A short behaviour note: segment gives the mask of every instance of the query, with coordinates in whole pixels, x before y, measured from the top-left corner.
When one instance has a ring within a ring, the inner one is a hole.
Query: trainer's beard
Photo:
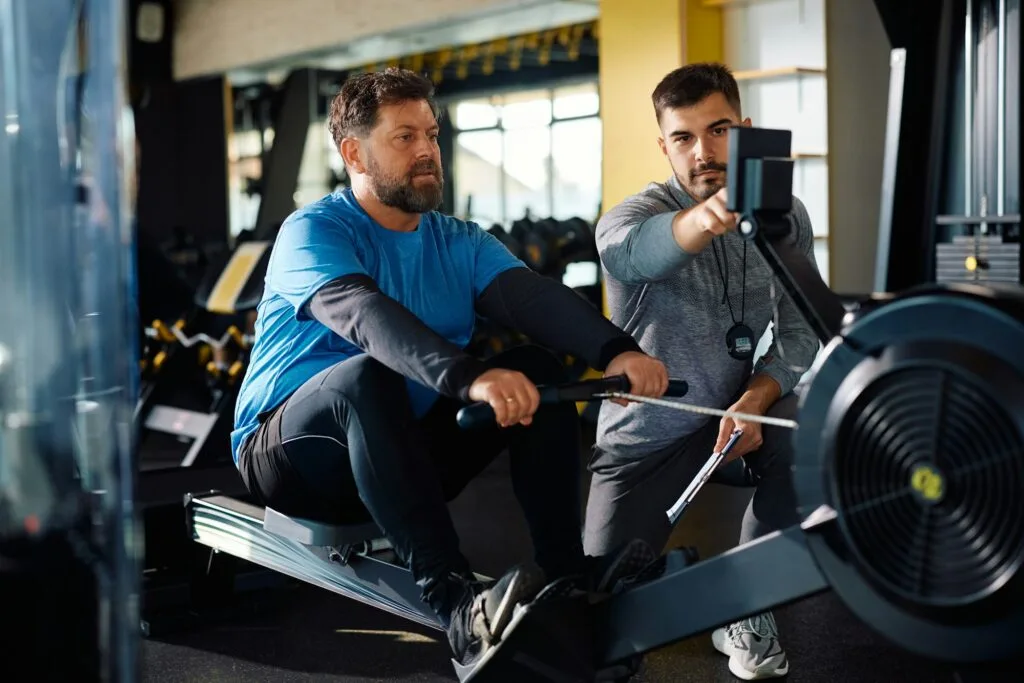
[[[368,159],[367,169],[373,192],[379,201],[383,204],[411,214],[425,213],[439,208],[443,200],[443,177],[441,171],[433,161],[420,162],[403,177],[389,176],[379,165],[371,155]],[[426,184],[417,188],[413,183],[413,176],[423,173],[432,173],[437,180],[436,184]]]
[[[726,164],[713,162],[702,164],[690,170],[685,180],[677,175],[677,179],[686,191],[697,201],[705,201],[714,195],[725,186],[725,175],[727,168]],[[711,170],[721,171],[723,175],[722,180],[706,181],[696,177],[700,173]]]

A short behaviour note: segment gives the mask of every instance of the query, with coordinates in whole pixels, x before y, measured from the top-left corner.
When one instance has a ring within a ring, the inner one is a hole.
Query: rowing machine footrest
[[[351,525],[337,525],[296,517],[288,516],[267,507],[265,511],[263,527],[266,531],[308,546],[323,546],[340,547],[357,545],[383,537],[382,532],[374,522]]]

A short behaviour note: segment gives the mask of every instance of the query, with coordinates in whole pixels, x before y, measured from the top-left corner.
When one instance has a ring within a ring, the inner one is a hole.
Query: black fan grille
[[[942,369],[925,367],[896,370],[870,384],[847,413],[836,441],[832,483],[840,525],[864,568],[893,593],[919,605],[940,606],[967,605],[997,590],[1018,570],[1024,546],[1024,442],[1014,422],[998,402],[965,379]]]

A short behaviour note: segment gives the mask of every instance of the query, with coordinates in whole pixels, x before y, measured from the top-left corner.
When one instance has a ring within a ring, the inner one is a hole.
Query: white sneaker
[[[789,670],[787,658],[779,643],[776,623],[771,612],[767,612],[717,629],[712,634],[712,642],[716,650],[729,657],[729,669],[737,677],[744,680],[753,680],[785,676]]]

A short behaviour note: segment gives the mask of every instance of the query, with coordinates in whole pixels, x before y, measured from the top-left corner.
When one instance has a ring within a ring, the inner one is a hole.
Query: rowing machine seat
[[[263,527],[266,531],[309,546],[328,546],[333,547],[357,544],[382,538],[383,534],[377,525],[373,522],[351,525],[334,525],[312,520],[288,516],[267,507],[264,516]]]

